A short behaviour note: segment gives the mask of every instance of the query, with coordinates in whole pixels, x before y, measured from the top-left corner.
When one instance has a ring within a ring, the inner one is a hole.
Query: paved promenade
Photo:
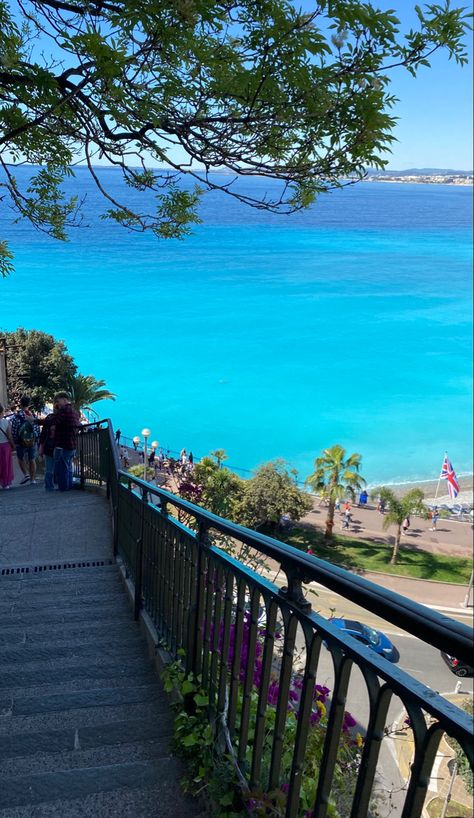
[[[472,557],[473,548],[472,525],[468,522],[463,522],[451,519],[439,519],[436,531],[430,531],[432,521],[413,516],[411,520],[411,526],[406,535],[401,536],[403,546],[435,553],[457,556]],[[395,526],[390,526],[388,530],[383,530],[384,515],[380,514],[375,508],[360,508],[352,505],[352,522],[349,531],[342,529],[342,516],[336,513],[334,530],[336,534],[343,536],[354,536],[379,542],[392,543],[396,532]],[[316,504],[312,511],[303,519],[308,522],[324,530],[327,513],[327,508]]]

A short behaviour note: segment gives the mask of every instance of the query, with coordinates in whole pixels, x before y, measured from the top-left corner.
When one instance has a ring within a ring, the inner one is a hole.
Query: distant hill
[[[429,175],[442,176],[472,176],[474,171],[437,168],[414,168],[402,170],[389,169],[381,170],[370,168],[367,169],[368,175],[385,176],[418,176],[416,175],[425,176]]]

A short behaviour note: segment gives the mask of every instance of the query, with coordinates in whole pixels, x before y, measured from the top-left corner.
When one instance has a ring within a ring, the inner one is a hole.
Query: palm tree
[[[219,468],[220,468],[222,462],[228,459],[228,455],[226,453],[224,449],[218,449],[211,452],[210,455],[215,458]]]
[[[78,411],[90,410],[93,403],[104,400],[111,400],[115,401],[116,395],[107,389],[104,380],[98,380],[92,375],[84,375],[78,374],[73,377],[70,382],[70,389],[73,403]]]
[[[362,455],[355,453],[346,458],[346,451],[339,443],[330,448],[323,450],[322,455],[316,458],[314,462],[315,470],[313,474],[308,477],[306,481],[316,492],[320,492],[328,502],[325,537],[331,539],[333,532],[335,507],[337,501],[342,499],[349,494],[353,500],[356,492],[362,489],[366,482],[359,474]]]
[[[383,522],[383,529],[388,529],[390,525],[397,525],[397,532],[390,562],[391,566],[396,564],[399,551],[403,521],[413,513],[417,514],[421,516],[426,516],[427,512],[423,503],[424,493],[419,489],[412,489],[403,496],[399,497],[390,489],[386,487],[382,487],[375,490],[372,494],[373,498],[380,497],[385,503],[387,510]]]

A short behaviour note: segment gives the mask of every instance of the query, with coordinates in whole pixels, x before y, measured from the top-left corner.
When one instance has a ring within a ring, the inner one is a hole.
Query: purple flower
[[[349,712],[345,711],[344,715],[343,730],[345,732],[349,731],[351,728],[355,727],[357,723],[356,721]]]

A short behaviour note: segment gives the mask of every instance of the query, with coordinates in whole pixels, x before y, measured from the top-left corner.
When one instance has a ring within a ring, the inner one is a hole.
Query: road
[[[461,681],[461,693],[473,695],[473,679],[466,678],[459,680],[447,667],[438,650],[413,636],[322,587],[314,587],[318,595],[310,598],[314,609],[327,618],[332,615],[356,619],[381,630],[390,637],[400,653],[399,667],[426,686],[443,694],[454,692],[457,682]],[[383,741],[379,761],[378,781],[377,790],[384,794],[379,805],[380,815],[398,818],[402,813],[406,787],[406,775],[408,767],[401,772],[399,760],[400,752],[410,755],[409,736],[395,732]],[[369,705],[366,684],[358,667],[353,666],[347,699],[346,708],[356,719],[363,733],[367,725],[369,714]],[[319,662],[316,682],[332,690],[334,686],[334,676],[332,660],[328,650],[323,648]],[[388,712],[387,725],[395,725],[403,721],[404,707],[400,699],[394,696]],[[468,624],[472,623],[472,614],[462,610],[458,613],[449,615]],[[298,641],[298,648],[304,647],[302,639]],[[437,789],[435,783],[429,789]]]

